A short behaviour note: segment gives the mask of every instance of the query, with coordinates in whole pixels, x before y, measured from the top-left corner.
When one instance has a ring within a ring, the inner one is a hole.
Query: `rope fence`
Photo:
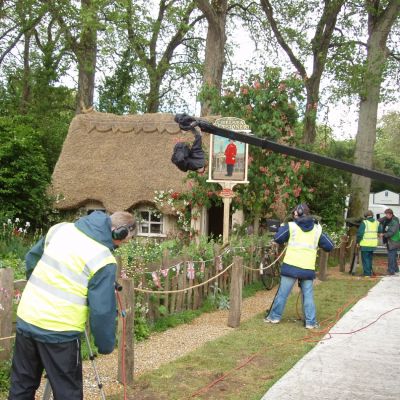
[[[285,247],[275,260],[270,264],[265,267],[261,267],[261,265],[260,263],[260,267],[255,269],[256,268],[247,267],[249,266],[244,266],[245,269],[253,271],[260,271],[266,270],[273,267],[282,257],[286,250],[287,246],[285,246]]]
[[[175,290],[158,290],[158,291],[147,289],[143,289],[138,287],[134,287],[134,290],[138,292],[156,294],[166,294],[181,293],[185,293],[195,288],[203,286],[209,283],[210,282],[215,280],[229,270],[233,265],[233,263],[228,266],[222,271],[213,277],[199,284],[191,286],[187,288]]]

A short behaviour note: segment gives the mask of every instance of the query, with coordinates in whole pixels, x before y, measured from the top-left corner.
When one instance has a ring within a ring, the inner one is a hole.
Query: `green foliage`
[[[194,89],[194,83],[200,75],[201,65],[199,58],[199,50],[202,40],[192,32],[198,15],[192,1],[180,0],[176,2],[161,3],[154,13],[154,4],[142,1],[136,2],[115,2],[111,4],[108,10],[109,23],[106,29],[106,40],[103,44],[103,49],[106,54],[113,53],[112,73],[107,76],[100,87],[99,108],[103,111],[120,113],[133,112],[155,112],[185,105],[186,101],[181,95],[182,83]],[[115,51],[116,47],[126,49],[120,52],[120,56]]]
[[[216,98],[212,104],[213,112],[225,116],[233,116],[244,119],[256,136],[271,139],[289,145],[295,145],[298,141],[298,121],[297,104],[302,101],[303,82],[295,75],[285,78],[281,78],[281,71],[277,68],[267,68],[262,75],[250,75],[246,82],[230,81],[225,83],[225,92],[221,98]],[[239,186],[236,190],[238,195],[233,202],[234,208],[241,208],[245,210],[248,218],[277,216],[283,220],[287,212],[297,203],[311,199],[310,192],[303,182],[303,177],[309,167],[309,163],[287,157],[259,147],[249,146],[249,165],[248,176],[249,184]]]
[[[16,118],[0,117],[0,213],[9,216],[10,218],[21,217],[34,223],[42,222],[49,209],[50,202],[46,192],[50,177],[46,164],[45,153],[38,139],[37,134],[26,122],[25,118]]]
[[[216,183],[208,183],[205,175],[198,174],[194,172],[189,172],[186,178],[188,188],[186,191],[178,192],[172,190],[166,191],[156,191],[154,201],[161,208],[168,207],[172,209],[177,216],[177,225],[182,231],[189,234],[189,240],[194,233],[196,235],[200,232],[191,231],[191,219],[196,220],[199,216],[199,210],[203,207],[209,208],[213,205],[220,205],[223,201],[218,195],[220,188]]]
[[[212,288],[212,292],[208,297],[208,299],[215,308],[221,310],[225,310],[230,308],[230,304],[229,297],[228,295],[222,292],[221,288],[218,287],[217,283],[214,283],[214,285],[210,285],[211,290]]]
[[[2,393],[4,394],[8,392],[10,383],[11,367],[11,360],[2,361],[0,365],[0,396]]]
[[[135,82],[135,77],[132,73],[132,69],[134,65],[134,58],[128,48],[123,54],[121,59],[116,68],[113,75],[105,77],[104,82],[99,89],[99,110],[117,114],[134,114],[145,109],[144,104],[143,94],[138,97],[132,96],[131,87]]]
[[[142,303],[143,300],[140,295],[136,300],[135,308],[134,327],[134,332],[135,340],[140,341],[144,340],[148,338],[150,334],[150,328],[148,322],[146,318],[146,314],[148,310],[146,308]]]
[[[25,255],[33,244],[37,239],[36,235],[32,235],[30,231],[30,222],[26,221],[25,223],[18,218],[12,220],[4,217],[0,219],[1,223],[0,234],[0,268],[12,268],[14,271],[14,279],[24,279],[26,278],[24,261]]]
[[[33,77],[30,102],[26,105],[26,109],[22,115],[19,104],[21,100],[22,90],[20,72],[18,71],[8,77],[8,81],[6,85],[0,85],[0,116],[13,118],[15,125],[20,124],[24,130],[26,125],[28,125],[27,135],[33,131],[38,143],[42,148],[49,174],[51,174],[60,153],[62,145],[67,133],[69,124],[74,114],[74,100],[73,91],[64,87],[53,87],[33,79],[41,79],[35,75]]]
[[[375,152],[374,163],[376,168],[396,176],[400,176],[400,159],[399,155],[400,151],[400,112],[391,112],[381,118],[377,132],[377,141],[375,147]],[[398,187],[393,185],[385,184],[373,181],[372,184],[372,191],[376,192],[382,190],[387,189],[395,191],[399,191]]]
[[[163,316],[158,319],[154,323],[151,327],[151,331],[156,332],[162,332],[170,328],[172,328],[182,324],[189,323],[195,318],[199,316],[203,312],[202,309],[197,310],[187,310],[183,312],[175,314]]]
[[[349,193],[351,174],[346,172],[315,164],[311,164],[310,168],[304,177],[304,181],[307,186],[311,188],[315,188],[310,205],[313,213],[320,217],[323,223],[332,231],[339,231],[344,225],[344,213],[346,197]],[[317,138],[313,148],[320,154],[333,158],[348,162],[353,162],[354,146],[354,140],[338,141],[334,140],[330,132],[320,128],[317,132]]]

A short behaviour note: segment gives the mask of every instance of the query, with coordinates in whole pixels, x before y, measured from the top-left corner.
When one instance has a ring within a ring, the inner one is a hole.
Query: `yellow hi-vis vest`
[[[372,247],[376,247],[378,244],[378,228],[379,224],[378,221],[374,221],[364,220],[363,222],[365,225],[365,229],[363,237],[361,241],[360,242],[360,246]]]
[[[34,269],[23,292],[17,312],[18,317],[26,322],[44,329],[55,331],[84,331],[88,313],[87,297],[88,287],[88,282],[97,271],[106,265],[117,262],[107,247],[89,237],[79,230],[71,223],[62,223],[52,227],[46,236],[43,255]]]
[[[316,259],[319,239],[322,233],[321,225],[315,224],[312,230],[305,232],[294,222],[289,222],[289,238],[285,256],[283,262],[296,267],[304,269],[315,270]]]

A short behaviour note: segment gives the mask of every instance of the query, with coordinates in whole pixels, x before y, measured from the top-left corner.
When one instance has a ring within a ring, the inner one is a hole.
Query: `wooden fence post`
[[[14,272],[12,268],[1,268],[0,271],[0,340],[0,360],[9,360],[11,353],[12,341],[10,337],[12,334],[12,311],[14,290],[13,281]]]
[[[327,270],[328,256],[329,258],[328,252],[323,251],[325,250],[320,249],[319,256],[319,278],[321,281],[325,281],[327,278]]]
[[[346,248],[348,241],[348,237],[349,236],[345,235],[341,237],[341,240],[339,254],[339,271],[341,272],[345,272],[346,256]]]
[[[122,383],[124,382],[129,385],[133,384],[134,378],[134,320],[135,308],[134,287],[132,279],[121,279],[120,283],[122,287],[122,291],[117,293],[120,298],[122,306],[126,308],[118,311],[125,313],[125,317],[119,318],[118,321],[118,381]],[[123,325],[125,322],[125,330]]]
[[[120,279],[122,274],[122,259],[120,255],[116,255],[115,257],[117,262],[116,276],[116,280]]]
[[[234,256],[233,260],[233,264],[231,277],[230,298],[230,306],[228,320],[228,326],[234,328],[240,325],[241,312],[242,304],[242,296],[243,274],[243,257]]]
[[[356,249],[356,236],[351,236],[350,239],[351,240],[350,242],[351,244],[349,249],[349,272],[351,268],[351,265],[354,255],[357,250]]]
[[[169,255],[169,251],[166,249],[164,249],[162,255],[162,269],[168,271]],[[167,315],[168,314],[169,306],[169,294],[165,294],[163,300],[163,305],[167,311]],[[165,291],[169,291],[170,287],[169,288],[170,280],[168,272],[165,278],[165,283],[164,285]]]
[[[217,274],[220,272],[219,267],[220,260],[219,258],[221,251],[221,249],[219,245],[217,244],[215,244],[213,248],[214,258],[214,271],[213,273]],[[214,287],[213,292],[216,293],[216,289],[217,287],[220,288],[222,280],[220,275],[220,277],[213,281],[211,284]]]

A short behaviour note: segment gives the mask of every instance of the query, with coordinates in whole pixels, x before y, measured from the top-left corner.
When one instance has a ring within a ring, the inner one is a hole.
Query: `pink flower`
[[[302,190],[301,187],[297,187],[299,186],[295,187],[293,190],[293,193],[295,197],[299,197],[300,194]]]

